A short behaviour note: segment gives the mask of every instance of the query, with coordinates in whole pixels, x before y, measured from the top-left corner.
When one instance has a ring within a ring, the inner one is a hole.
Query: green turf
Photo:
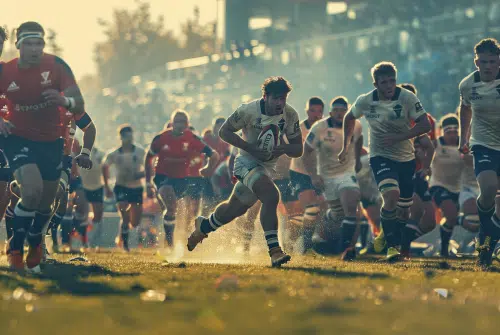
[[[500,270],[494,266],[490,272],[480,272],[470,260],[459,260],[446,263],[439,260],[415,260],[411,262],[391,265],[369,258],[350,263],[342,263],[336,259],[311,256],[294,258],[289,265],[281,269],[270,269],[261,260],[253,265],[228,264],[168,263],[148,251],[126,255],[122,253],[86,255],[90,262],[69,262],[70,255],[56,256],[58,263],[46,265],[42,275],[19,275],[5,269],[5,256],[1,257],[0,280],[0,334],[248,334],[480,334],[498,334],[500,325]],[[140,299],[141,293],[149,288],[166,292],[165,302],[145,302]],[[36,295],[36,301],[15,300],[11,296],[13,290],[20,287]],[[237,283],[223,284],[217,288],[216,283],[220,275],[237,275]],[[447,288],[451,295],[447,298],[441,298],[432,290],[436,288]]]

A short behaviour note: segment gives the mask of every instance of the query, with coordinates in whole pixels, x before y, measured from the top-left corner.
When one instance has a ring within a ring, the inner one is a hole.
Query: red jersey
[[[229,157],[230,153],[230,145],[221,139],[220,138],[219,136],[215,136],[212,131],[207,131],[204,135],[203,140],[207,143],[209,147],[216,151],[219,155],[219,161],[216,167],[226,160],[226,158]]]
[[[186,178],[189,174],[189,164],[194,157],[199,157],[201,153],[211,154],[212,150],[204,141],[189,130],[185,130],[183,134],[179,136],[173,136],[173,129],[167,129],[155,137],[151,144],[150,150],[151,154],[158,156],[156,167],[156,174],[164,175],[171,178]]]
[[[12,130],[12,134],[34,141],[56,141],[60,136],[60,118],[58,106],[45,101],[41,93],[48,89],[54,89],[61,92],[72,86],[76,85],[74,76],[68,65],[60,58],[56,56],[48,54],[43,54],[41,62],[39,66],[28,68],[18,68],[18,58],[0,65],[0,94],[5,94],[12,104],[13,108],[9,120],[16,126]]]
[[[202,153],[201,155],[197,155],[192,158],[189,163],[188,170],[188,176],[191,177],[201,177],[201,175],[199,171],[204,165],[205,157]]]
[[[428,119],[431,125],[431,129],[427,134],[432,142],[437,139],[436,138],[435,119],[429,114],[427,114]],[[416,167],[415,171],[420,171],[422,168],[422,163],[417,157],[416,162]],[[417,137],[414,141],[414,146],[416,147],[420,145],[419,143],[419,139]],[[415,124],[412,120],[412,128]]]

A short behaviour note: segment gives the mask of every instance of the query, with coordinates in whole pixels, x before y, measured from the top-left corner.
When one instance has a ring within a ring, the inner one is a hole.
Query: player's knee
[[[27,207],[30,208],[38,208],[39,205],[42,199],[41,198],[43,188],[42,184],[38,184],[34,183],[35,184],[28,184],[22,187],[22,191],[21,195],[23,204]]]
[[[480,190],[480,194],[479,199],[480,197],[482,200],[486,200],[489,204],[489,202],[493,203],[495,200],[496,195],[497,197],[497,183],[489,183],[484,185],[479,185],[481,186]]]
[[[379,190],[383,198],[384,202],[384,207],[387,209],[395,209],[397,205],[399,200],[400,194],[399,184],[397,180],[393,179],[386,179],[381,181],[378,185]]]
[[[277,208],[280,199],[279,192],[274,188],[275,189],[271,189],[263,194],[262,193],[259,197],[263,204],[263,205],[272,206],[276,206]]]

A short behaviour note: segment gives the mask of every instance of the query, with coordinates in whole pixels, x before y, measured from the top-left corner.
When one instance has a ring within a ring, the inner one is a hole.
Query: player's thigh
[[[409,209],[413,202],[414,186],[414,182],[415,160],[405,162],[398,162],[397,164],[399,185],[400,197],[398,204],[399,207],[405,209]]]
[[[370,164],[376,182],[379,190],[384,200],[384,203],[390,202],[392,206],[395,205],[399,199],[400,194],[399,177],[397,162],[385,158],[383,157],[378,156],[370,158]]]
[[[457,203],[450,199],[445,199],[447,200],[442,201],[439,207],[444,217],[449,220],[456,220],[458,216],[458,208]]]
[[[264,204],[272,204],[277,206],[280,198],[279,192],[277,188],[271,178],[267,174],[262,174],[253,184],[251,188],[259,200]]]
[[[164,185],[163,185],[159,188],[158,193],[168,210],[175,210],[177,207],[177,202],[178,200],[173,186],[171,185],[166,184]]]
[[[338,198],[342,205],[345,215],[355,215],[357,211],[361,197],[360,189],[354,174],[347,174],[336,179],[335,184],[336,182],[335,188],[338,194]]]
[[[39,204],[39,209],[44,210],[51,208],[52,205],[56,197],[56,195],[60,187],[59,182],[59,180],[44,180],[43,182],[41,198]]]
[[[142,203],[131,203],[130,206],[130,212],[129,210],[130,216],[130,221],[133,227],[137,227],[139,224],[140,223],[143,211],[143,207]]]

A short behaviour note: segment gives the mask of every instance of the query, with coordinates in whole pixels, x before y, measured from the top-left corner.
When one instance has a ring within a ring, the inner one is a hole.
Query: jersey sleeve
[[[55,62],[57,67],[60,74],[60,87],[59,87],[61,92],[65,90],[69,87],[76,85],[76,81],[73,73],[71,69],[67,63],[62,59],[59,57],[55,56]]]
[[[357,119],[360,118],[364,115],[368,105],[367,104],[366,99],[364,95],[360,95],[356,100],[351,107],[350,111],[353,116]]]
[[[246,110],[245,105],[242,105],[236,109],[227,120],[228,123],[234,128],[238,131],[244,128],[245,122]]]
[[[212,155],[213,151],[213,150],[202,138],[197,136],[193,134],[193,137],[191,143],[194,152],[197,153],[203,153],[210,157]]]
[[[404,90],[404,91],[407,96],[406,100],[406,104],[408,109],[408,116],[410,120],[416,120],[421,116],[426,114],[426,112],[420,101],[417,97],[416,95],[411,92]]]
[[[150,146],[149,153],[153,155],[157,155],[160,152],[161,148],[161,135],[157,135],[153,140]]]
[[[319,126],[317,122],[315,125],[313,125],[308,134],[306,138],[305,143],[312,148],[316,148],[319,147],[320,143],[320,139],[318,135],[318,130]]]
[[[291,109],[287,122],[285,133],[288,139],[293,139],[301,135],[301,131],[300,126],[298,114],[294,109],[290,107]]]
[[[105,162],[102,164],[109,166],[114,164],[116,159],[116,151],[112,151],[107,154],[106,155],[103,160]]]
[[[76,125],[79,129],[84,130],[92,123],[92,120],[90,116],[85,112],[81,114],[73,114],[74,116],[75,121]]]
[[[468,91],[467,79],[466,77],[459,85],[460,101],[460,105],[470,107],[471,105],[471,103]]]
[[[362,135],[362,128],[361,121],[360,123],[357,119],[355,124],[353,136],[354,141],[357,141]]]

